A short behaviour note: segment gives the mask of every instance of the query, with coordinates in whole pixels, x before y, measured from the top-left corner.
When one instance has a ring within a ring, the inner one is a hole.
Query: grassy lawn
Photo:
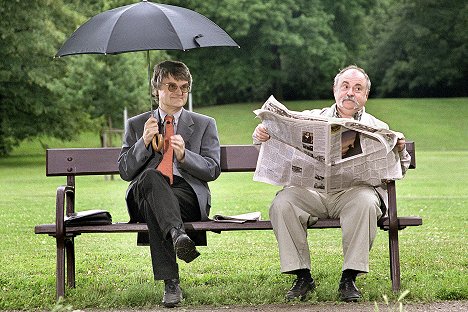
[[[391,128],[402,132],[417,143],[417,169],[409,171],[406,178],[398,183],[397,195],[400,215],[421,215],[425,225],[400,231],[402,290],[411,290],[406,301],[423,302],[460,299],[468,299],[468,249],[466,244],[468,213],[468,127],[465,119],[468,114],[468,99],[375,99],[368,102],[368,111],[389,123]],[[33,233],[36,224],[53,222],[55,215],[55,188],[65,182],[63,178],[45,177],[44,151],[39,141],[23,143],[10,157],[0,159],[0,309],[51,309],[55,302],[55,246],[53,238]],[[180,263],[181,281],[186,298],[183,306],[276,303],[283,302],[284,293],[291,285],[292,277],[280,274],[276,241],[271,231],[208,233],[208,246],[199,248],[203,255],[191,264]],[[163,288],[160,283],[154,283],[148,247],[136,247],[136,234],[89,234],[76,238],[77,272],[77,289],[67,290],[67,302],[75,308],[95,308],[150,307],[160,304]],[[212,214],[219,213],[233,214],[261,210],[263,218],[267,218],[269,205],[278,187],[252,181],[252,173],[226,173],[210,185],[213,197]],[[339,229],[309,231],[312,260],[312,272],[319,285],[308,303],[337,301],[337,287],[341,266],[341,237]],[[102,177],[77,177],[77,210],[94,208],[108,209],[116,222],[128,222],[124,198],[127,183],[117,178],[107,181]],[[251,142],[251,133],[257,122],[251,110],[261,107],[260,102],[202,108],[196,111],[216,117],[222,144],[246,144]],[[380,230],[371,254],[371,272],[358,280],[357,285],[362,289],[365,301],[381,301],[383,293],[393,298],[389,276],[387,234]],[[99,147],[99,135],[89,133],[68,144],[42,137],[41,142],[51,147]],[[284,103],[291,109],[300,110],[329,105],[329,101]]]

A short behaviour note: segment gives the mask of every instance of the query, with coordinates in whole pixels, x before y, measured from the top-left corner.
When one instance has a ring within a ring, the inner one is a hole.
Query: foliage
[[[60,60],[67,63],[69,70],[61,80],[61,84],[66,91],[58,102],[77,104],[94,119],[100,119],[100,127],[114,127],[123,128],[122,112],[126,107],[129,111],[131,116],[150,109],[148,86],[147,71],[144,53],[104,56],[100,55],[90,55],[68,56]]]
[[[193,102],[195,107],[217,104],[265,100],[271,93],[279,99],[293,100],[330,98],[330,87],[337,70],[351,63],[363,66],[369,73],[373,83],[372,95],[390,97],[467,96],[467,52],[468,5],[462,0],[453,0],[441,5],[434,0],[358,0],[354,1],[336,0],[210,0],[200,1],[170,0],[166,3],[189,8],[207,16],[228,32],[242,48],[208,48],[179,52],[151,51],[151,64],[156,63],[169,57],[187,62],[194,76]],[[146,60],[143,52],[109,56],[69,56],[59,59],[51,59],[57,50],[79,25],[100,12],[127,4],[128,0],[85,0],[63,1],[39,0],[30,2],[0,0],[1,21],[0,72],[0,155],[7,154],[22,141],[46,135],[68,141],[83,131],[105,127],[123,127],[122,112],[126,106],[130,116],[149,109]]]
[[[86,113],[78,111],[72,112],[71,107],[66,103],[58,104],[59,94],[54,92],[57,77],[63,74],[65,70],[61,64],[52,61],[55,48],[63,38],[63,33],[59,30],[68,21],[77,21],[77,15],[67,9],[61,1],[38,0],[33,2],[15,1],[3,1],[0,10],[2,17],[0,24],[2,30],[0,52],[2,59],[0,70],[0,97],[1,101],[0,122],[0,155],[10,152],[11,148],[26,138],[44,134],[48,134],[62,138],[69,137],[83,120],[87,119]]]
[[[0,50],[2,61],[0,68],[0,156],[10,153],[13,147],[26,139],[48,135],[64,140],[70,140],[82,131],[88,131],[99,126],[112,126],[112,119],[117,121],[119,127],[123,127],[122,118],[123,107],[127,107],[132,115],[149,107],[147,73],[143,54],[131,56],[98,57],[72,56],[61,59],[52,59],[60,46],[73,31],[87,19],[75,7],[78,3],[67,4],[62,1],[39,0],[34,2],[14,1],[3,1],[0,10],[2,17],[0,24],[2,30]],[[107,1],[93,6],[109,5]],[[83,6],[82,11],[89,6]]]
[[[230,102],[263,100],[272,93],[278,98],[310,99],[322,97],[329,92],[331,78],[329,75],[346,62],[346,46],[339,41],[332,28],[333,12],[328,12],[320,0],[303,0],[299,1],[287,0],[256,1],[209,0],[201,2],[185,4],[215,21],[231,35],[241,47],[240,49],[227,48],[207,49],[184,54],[176,52],[171,54],[184,59],[194,71],[196,90],[194,97],[197,105],[206,105]]]
[[[468,68],[468,36],[465,30],[468,28],[468,4],[462,0],[449,1],[442,6],[436,0],[398,0],[387,2],[387,12],[380,11],[379,19],[371,21],[379,30],[376,34],[374,47],[368,51],[369,71],[375,83],[378,96],[387,97],[423,97],[446,96],[468,96],[467,82]]]

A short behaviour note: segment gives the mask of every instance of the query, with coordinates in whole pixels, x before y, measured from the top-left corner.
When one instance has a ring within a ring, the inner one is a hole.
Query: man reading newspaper
[[[285,296],[289,300],[299,298],[303,300],[317,287],[311,275],[311,267],[310,254],[307,239],[307,226],[319,218],[340,218],[343,254],[342,274],[338,289],[341,301],[358,301],[362,296],[355,283],[357,275],[369,272],[369,253],[377,231],[377,222],[386,211],[387,197],[384,183],[380,179],[378,185],[359,183],[336,190],[320,190],[321,186],[316,184],[308,186],[295,184],[287,185],[278,192],[271,205],[269,213],[279,248],[281,272],[298,276]],[[310,119],[319,119],[335,118],[339,121],[355,123],[361,128],[369,126],[369,133],[389,130],[388,125],[366,112],[365,108],[371,85],[370,79],[362,68],[352,65],[340,71],[335,77],[333,87],[335,102],[331,107],[302,112],[299,118],[310,115]],[[362,152],[362,144],[358,141],[366,139],[359,131],[341,131],[340,151],[333,147],[332,140],[317,142],[315,137],[305,131],[300,137],[303,154],[318,163],[332,164],[347,161]],[[400,173],[404,174],[409,166],[410,157],[405,148],[405,138],[401,135],[389,143],[381,140],[399,160]],[[258,144],[281,139],[286,144],[288,139],[273,136],[273,129],[269,133],[269,127],[274,127],[275,123],[262,123],[257,126],[253,133],[254,142]],[[293,175],[303,171],[303,167],[294,165],[286,170]],[[316,182],[327,177],[316,174]],[[320,154],[317,150],[325,150],[324,145],[328,146],[326,152]],[[335,149],[335,159],[329,159]],[[336,132],[338,128],[333,128],[331,132]],[[305,178],[302,173],[301,182]]]

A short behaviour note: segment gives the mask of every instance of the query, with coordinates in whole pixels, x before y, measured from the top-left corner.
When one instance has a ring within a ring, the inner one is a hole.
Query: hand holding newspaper
[[[373,127],[351,119],[334,118],[314,115],[289,110],[271,95],[261,108],[254,111],[268,130],[271,139],[262,144],[253,180],[286,187],[291,185],[307,187],[322,192],[333,192],[357,185],[365,185],[380,186],[384,180],[402,179],[402,174],[399,155],[394,148],[402,134],[386,129]]]

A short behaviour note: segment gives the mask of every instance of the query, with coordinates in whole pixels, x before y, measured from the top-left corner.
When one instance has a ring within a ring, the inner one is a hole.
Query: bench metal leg
[[[389,240],[390,262],[390,272],[392,283],[392,288],[393,292],[398,292],[400,289],[400,267],[399,248],[398,233],[398,229],[396,230],[389,230]]]
[[[397,293],[400,289],[400,268],[399,247],[398,234],[399,228],[397,215],[396,198],[396,193],[395,182],[393,181],[387,184],[388,198],[389,200],[388,205],[389,227],[389,238],[390,268],[390,272],[392,283],[392,290]]]
[[[57,238],[56,241],[57,248],[56,269],[56,298],[58,301],[60,297],[64,297],[65,293],[65,241],[66,240]]]
[[[59,300],[59,298],[65,296],[65,269],[66,271],[67,283],[68,287],[73,288],[75,287],[75,261],[74,242],[73,238],[64,239],[56,238],[57,246],[57,252],[56,275],[56,299]]]
[[[66,253],[67,275],[67,283],[68,287],[73,288],[75,288],[75,256],[74,243],[74,239],[73,237],[68,239],[65,242]]]

